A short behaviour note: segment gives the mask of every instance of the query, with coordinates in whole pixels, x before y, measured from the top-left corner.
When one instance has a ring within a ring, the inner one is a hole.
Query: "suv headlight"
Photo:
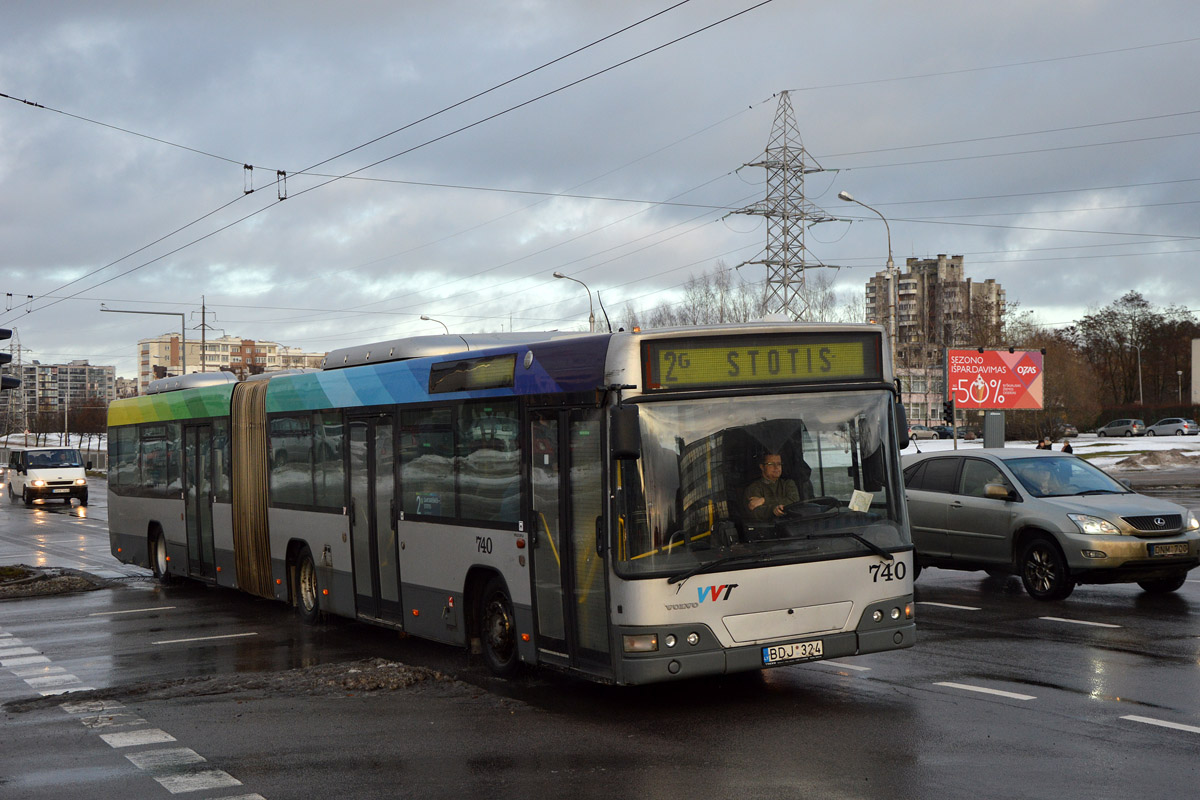
[[[1200,520],[1198,520],[1194,512],[1189,511],[1187,516],[1186,525],[1187,530],[1191,531],[1200,529]]]
[[[1121,532],[1117,527],[1107,520],[1102,518],[1088,515],[1076,514],[1068,514],[1068,516],[1078,527],[1083,533],[1090,534],[1096,534],[1119,535]]]

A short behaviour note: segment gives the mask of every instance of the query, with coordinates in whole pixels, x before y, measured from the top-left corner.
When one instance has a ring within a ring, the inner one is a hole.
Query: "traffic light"
[[[8,390],[18,388],[21,384],[20,380],[10,375],[4,375],[0,377],[0,390]],[[13,361],[11,353],[4,352],[0,352],[0,367]],[[12,335],[12,330],[0,328],[0,340],[10,339]]]
[[[947,425],[953,427],[955,423],[955,409],[953,399],[944,401],[943,406],[943,418]]]

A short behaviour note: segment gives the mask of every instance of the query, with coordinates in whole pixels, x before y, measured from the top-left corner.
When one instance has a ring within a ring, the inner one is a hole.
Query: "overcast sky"
[[[551,277],[556,269],[586,282],[613,316],[674,298],[690,275],[759,258],[768,236],[761,218],[728,214],[765,197],[765,172],[748,167],[766,148],[781,91],[788,89],[805,150],[826,171],[807,176],[806,198],[840,220],[811,227],[806,243],[845,296],[861,297],[866,280],[887,261],[886,235],[878,217],[835,196],[846,189],[890,221],[895,260],[963,253],[969,278],[999,280],[1011,301],[1049,325],[1063,324],[1136,288],[1153,303],[1200,309],[1198,275],[1200,4],[1184,2],[818,2],[737,0],[546,2],[22,2],[9,0],[0,35],[0,201],[0,285],[9,296],[0,325],[15,328],[26,359],[54,363],[83,358],[134,376],[136,340],[179,329],[178,318],[102,313],[99,308],[185,313],[189,329],[200,325],[202,296],[212,331],[316,350],[443,330],[429,315],[456,331],[582,329],[589,309],[583,286]],[[738,280],[763,281],[763,267],[746,266]]]

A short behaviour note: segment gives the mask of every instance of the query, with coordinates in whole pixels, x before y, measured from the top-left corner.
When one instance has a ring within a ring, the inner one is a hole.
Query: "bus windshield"
[[[889,394],[879,391],[640,403],[641,458],[617,462],[617,528],[614,554],[617,571],[626,577],[681,576],[727,564],[729,569],[888,552],[911,544],[898,497]]]

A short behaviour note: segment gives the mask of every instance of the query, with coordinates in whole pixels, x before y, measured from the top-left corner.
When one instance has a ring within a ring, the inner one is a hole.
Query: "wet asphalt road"
[[[909,651],[782,668],[758,674],[647,687],[603,687],[540,671],[507,683],[492,679],[460,651],[339,619],[305,628],[280,604],[200,586],[158,587],[134,569],[115,589],[51,598],[0,601],[0,798],[217,797],[524,797],[535,795],[678,797],[1182,797],[1194,791],[1200,771],[1200,573],[1175,595],[1150,598],[1131,586],[1082,586],[1064,603],[1040,604],[1027,598],[1016,579],[995,580],[978,573],[926,570],[917,585],[919,645]],[[369,693],[315,688],[300,680],[284,686],[195,694],[170,683],[179,678],[259,674],[377,656],[448,671],[466,682]],[[105,508],[32,510],[0,505],[0,564],[22,547],[95,558],[95,528]],[[76,698],[41,697],[40,691],[94,686],[93,706],[61,706]],[[1193,508],[1200,507],[1200,489],[1167,490]]]

